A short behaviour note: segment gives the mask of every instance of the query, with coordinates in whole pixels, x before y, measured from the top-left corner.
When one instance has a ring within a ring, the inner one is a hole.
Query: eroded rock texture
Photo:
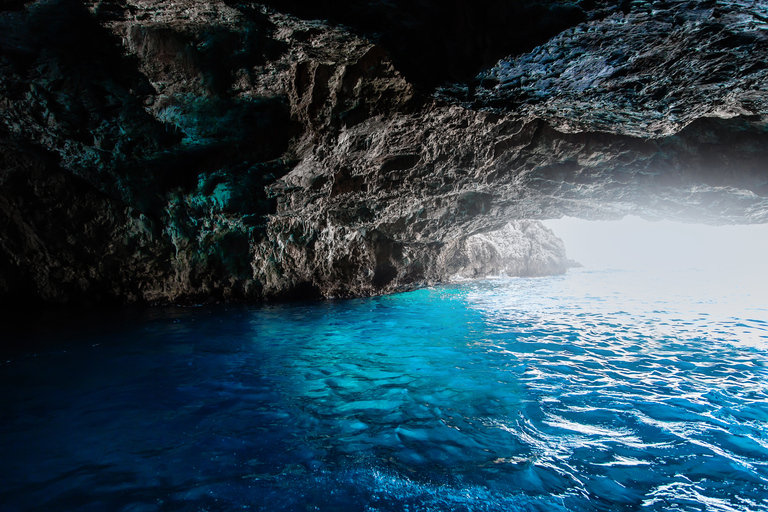
[[[276,2],[117,0],[37,0],[0,3],[0,297],[4,301],[199,302],[213,300],[359,296],[397,291],[450,279],[498,273],[533,275],[561,272],[569,265],[561,244],[535,220],[568,215],[605,220],[627,214],[713,223],[768,221],[768,70],[768,11],[760,1],[586,2],[555,0],[444,2]]]

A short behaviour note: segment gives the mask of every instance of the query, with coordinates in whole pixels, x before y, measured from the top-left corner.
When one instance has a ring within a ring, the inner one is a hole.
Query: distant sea
[[[0,510],[7,511],[443,511],[606,511],[625,510],[768,511],[768,298],[759,278],[729,284],[728,278],[694,270],[676,272],[573,269],[561,277],[488,279],[375,298],[304,303],[161,308],[80,317],[15,336],[0,363]]]

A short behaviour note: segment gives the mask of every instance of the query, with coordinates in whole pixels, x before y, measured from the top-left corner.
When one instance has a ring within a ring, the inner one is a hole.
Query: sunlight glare
[[[708,270],[752,272],[768,284],[765,256],[768,252],[768,224],[715,226],[668,221],[650,222],[634,216],[628,216],[619,221],[590,221],[567,217],[543,222],[564,242],[569,258],[579,262],[587,269],[600,270],[614,269],[627,270]]]

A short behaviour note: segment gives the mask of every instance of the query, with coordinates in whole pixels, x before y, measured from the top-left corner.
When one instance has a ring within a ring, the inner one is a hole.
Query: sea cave
[[[0,2],[0,307],[4,326],[0,355],[0,511],[667,511],[768,511],[768,54],[768,4],[759,0],[417,0],[262,0],[8,0]]]

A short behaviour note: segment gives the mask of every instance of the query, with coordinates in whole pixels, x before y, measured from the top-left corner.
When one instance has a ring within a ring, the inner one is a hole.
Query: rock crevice
[[[768,59],[766,15],[760,3],[731,0],[608,3],[549,0],[453,2],[450,8],[434,10],[432,3],[320,2],[308,9],[299,3],[195,2],[43,0],[2,4],[0,19],[0,300],[55,302],[110,301],[154,303],[304,297],[349,297],[393,292],[444,281],[492,274],[533,275],[562,272],[570,265],[561,244],[536,221],[566,215],[608,220],[626,215],[715,223],[768,222],[768,75],[758,63]]]

